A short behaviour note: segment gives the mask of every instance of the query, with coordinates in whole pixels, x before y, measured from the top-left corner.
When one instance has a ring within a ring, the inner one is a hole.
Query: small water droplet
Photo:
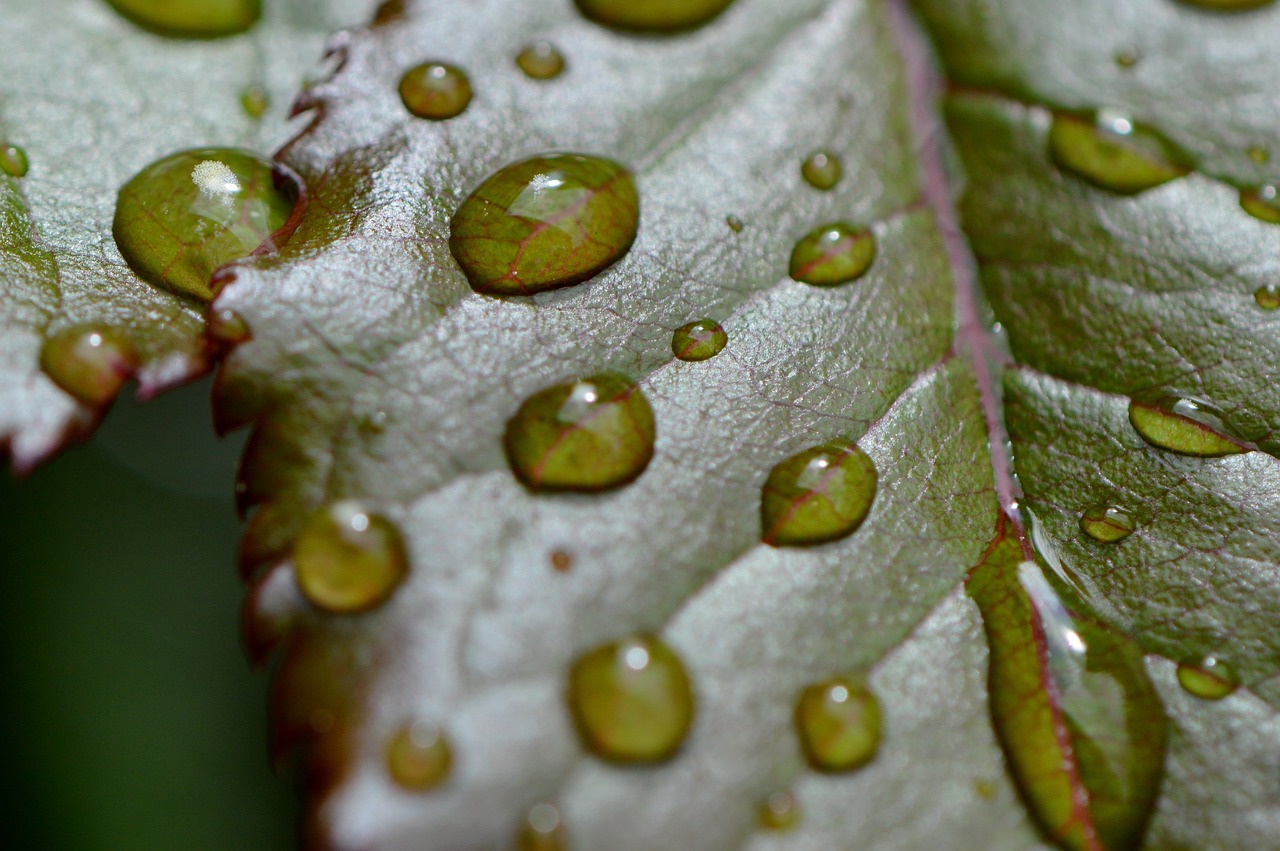
[[[668,33],[691,29],[708,23],[723,12],[734,0],[574,0],[582,14],[590,20],[608,27],[631,31]]]
[[[387,767],[392,778],[402,788],[417,792],[429,791],[441,785],[449,776],[452,764],[452,754],[447,738],[436,725],[420,721],[404,725],[391,739],[387,748]]]
[[[639,636],[603,646],[584,655],[572,667],[569,684],[569,703],[579,732],[586,746],[601,758],[616,762],[660,762],[670,758],[678,751],[690,728],[695,710],[692,688],[681,659],[656,636]]]
[[[806,758],[815,769],[828,773],[845,772],[862,767],[873,759],[880,744],[882,723],[879,701],[863,682],[849,678],[837,678],[809,686],[802,693],[795,710],[795,724]]]
[[[818,151],[809,156],[802,165],[801,172],[805,181],[814,188],[824,191],[831,190],[839,183],[843,175],[843,167],[841,159],[836,155],[827,151]]]
[[[573,563],[573,558],[571,554],[564,550],[557,549],[552,552],[550,556],[550,562],[554,571],[561,573],[567,573],[572,569]]]
[[[871,459],[856,445],[830,443],[808,449],[779,463],[771,472],[762,490],[762,540],[772,546],[802,546],[830,542],[851,534],[861,525],[869,512],[876,493],[877,471]]]
[[[250,85],[243,90],[240,97],[240,102],[243,110],[249,117],[256,120],[262,118],[269,107],[269,96],[263,87],[258,85]]]
[[[137,356],[128,341],[111,329],[90,325],[78,325],[61,330],[45,340],[40,355],[41,368],[57,385],[85,404],[97,406],[104,405],[114,400],[123,384],[133,373],[137,366]]]
[[[1280,287],[1273,285],[1265,285],[1255,290],[1254,297],[1257,304],[1262,310],[1272,311],[1280,309]]]
[[[735,233],[741,233],[745,227],[745,223],[739,217],[732,215],[728,215],[725,220],[728,227]]]
[[[1220,700],[1230,695],[1239,687],[1240,681],[1233,667],[1226,661],[1211,655],[1196,663],[1184,663],[1179,665],[1177,671],[1177,679],[1184,690],[1197,697],[1208,700]]]
[[[388,427],[390,420],[389,414],[386,411],[378,410],[366,414],[361,417],[359,423],[360,429],[367,434],[372,435],[382,434]]]
[[[997,793],[997,787],[994,782],[987,780],[979,780],[974,783],[975,791],[979,797],[988,801],[994,799]]]
[[[1247,154],[1251,161],[1257,164],[1266,164],[1270,159],[1270,154],[1267,148],[1259,145],[1255,145],[1248,148]]]
[[[1120,507],[1098,504],[1087,508],[1080,518],[1080,527],[1083,532],[1099,542],[1108,543],[1118,542],[1130,536],[1136,530],[1136,524],[1130,515]]]
[[[199,149],[172,154],[148,166],[129,181],[119,192],[112,232],[123,257],[141,278],[178,294],[206,302],[213,296],[211,277],[218,267],[266,248],[274,248],[272,236],[283,227],[295,206],[293,188],[278,183],[271,162],[250,152],[231,149]]]
[[[876,255],[876,243],[874,235],[868,230],[854,227],[844,223],[833,223],[816,228],[798,241],[791,255],[789,269],[790,277],[797,281],[817,286],[835,286],[853,281],[860,277],[869,269]]]
[[[1136,50],[1127,48],[1121,50],[1116,53],[1114,59],[1116,64],[1120,67],[1125,69],[1129,69],[1135,66],[1141,58]]]
[[[523,48],[516,57],[516,62],[519,68],[529,77],[536,80],[547,80],[560,76],[566,65],[564,57],[554,45],[547,41],[536,41]]]
[[[212,340],[225,346],[233,346],[241,344],[251,338],[251,331],[247,323],[241,315],[232,309],[223,309],[210,312],[206,320],[207,330],[207,336]]]
[[[795,798],[790,792],[780,791],[769,795],[761,805],[759,812],[759,823],[764,829],[778,831],[789,829],[797,823],[800,814],[798,805]]]
[[[1240,205],[1244,210],[1257,219],[1274,224],[1280,224],[1280,195],[1275,185],[1266,185],[1253,189],[1243,189],[1240,193]]]
[[[697,362],[709,359],[720,353],[726,345],[728,340],[725,329],[713,320],[703,319],[694,321],[682,326],[673,333],[671,348],[675,357],[683,361]]]
[[[639,219],[639,199],[633,177],[624,167],[607,159],[574,154],[550,154],[509,165],[484,181],[461,205],[451,220],[450,249],[476,292],[495,295],[530,295],[587,281],[626,255],[635,238]]]
[[[404,579],[408,571],[408,560],[400,532],[392,522],[368,511],[356,501],[343,500],[319,509],[307,521],[294,544],[293,561],[298,584],[304,595],[316,606],[334,613],[355,613],[370,610],[385,602]]]
[[[428,62],[413,67],[404,74],[399,84],[399,93],[404,104],[410,113],[420,118],[439,121],[456,117],[466,109],[472,98],[472,91],[469,79],[462,70],[454,66],[440,63]]]
[[[29,160],[23,148],[7,144],[0,144],[0,170],[13,177],[20,178],[26,175],[29,169]]]
[[[158,34],[178,38],[202,39],[223,37],[247,31],[257,22],[261,15],[262,0],[163,0],[106,0],[122,16],[138,26]]]
[[[1248,448],[1230,434],[1219,411],[1205,402],[1184,397],[1160,396],[1147,400],[1132,399],[1129,408],[1130,422],[1142,438],[1154,446],[1184,455],[1204,457],[1217,457],[1248,452]]]
[[[618,374],[606,373],[551,387],[528,398],[506,426],[505,446],[514,474],[532,490],[602,491],[625,485],[643,473],[652,457],[655,434],[654,414],[643,392],[630,380]]]
[[[1102,188],[1121,194],[1136,194],[1187,174],[1190,169],[1181,153],[1158,132],[1116,111],[1100,110],[1093,116],[1059,113],[1054,116],[1049,136],[1050,151],[1055,162],[1062,168]]]
[[[564,851],[567,847],[563,821],[559,811],[553,804],[541,803],[530,808],[526,814],[520,832],[518,846],[520,851]]]

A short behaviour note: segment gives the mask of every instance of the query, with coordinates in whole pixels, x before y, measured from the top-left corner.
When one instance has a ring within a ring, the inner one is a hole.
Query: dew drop
[[[778,831],[789,829],[797,823],[800,814],[798,805],[793,794],[784,790],[770,794],[762,803],[759,812],[759,823],[764,829]]]
[[[674,332],[671,346],[674,356],[683,361],[697,362],[709,359],[720,353],[726,345],[728,340],[725,329],[713,320],[703,319],[685,324]]]
[[[386,754],[388,771],[395,782],[404,789],[417,792],[425,792],[438,787],[448,778],[452,764],[452,754],[447,738],[436,725],[420,721],[406,724],[392,737],[388,745]]]
[[[395,525],[385,518],[367,511],[357,501],[343,500],[319,509],[307,521],[294,544],[293,559],[298,585],[308,600],[320,608],[334,613],[355,613],[370,610],[385,602],[404,579],[408,571],[408,560],[400,533]]]
[[[133,373],[137,366],[137,356],[128,341],[110,329],[89,325],[79,325],[64,329],[46,339],[41,350],[40,363],[44,373],[60,387],[85,404],[99,406],[107,404],[115,398],[123,384]]]
[[[708,23],[723,12],[734,0],[575,0],[580,11],[588,19],[605,26],[628,31],[666,33],[692,29]]]
[[[541,803],[530,808],[527,812],[520,830],[518,845],[519,851],[564,851],[567,847],[563,822],[559,811],[553,804]]]
[[[410,113],[420,118],[432,120],[446,120],[461,114],[468,106],[472,98],[472,91],[469,79],[461,69],[447,64],[428,62],[413,67],[404,74],[399,85],[399,93],[404,104]]]
[[[1196,663],[1183,663],[1178,666],[1177,677],[1179,683],[1185,691],[1197,697],[1208,700],[1220,700],[1230,695],[1239,687],[1240,681],[1233,667],[1226,661],[1211,655]]]
[[[771,472],[762,490],[762,540],[772,546],[802,546],[831,542],[853,533],[864,521],[874,500],[877,484],[877,471],[871,459],[857,445],[830,443],[808,449],[779,463]]]
[[[450,250],[476,292],[494,295],[530,295],[587,281],[624,256],[635,240],[639,218],[639,199],[633,177],[623,166],[608,160],[576,154],[550,154],[511,164],[485,180],[461,205],[451,220]]]
[[[158,34],[178,38],[204,39],[224,37],[247,31],[256,23],[261,14],[262,0],[106,0],[121,16],[142,28]]]
[[[6,144],[0,144],[0,170],[13,177],[20,178],[26,175],[29,169],[29,160],[24,150],[17,146]]]
[[[810,764],[817,770],[830,773],[846,772],[862,767],[873,759],[879,747],[882,723],[879,701],[864,683],[850,678],[837,678],[809,686],[802,693],[795,709],[795,722],[801,745]]]
[[[1190,169],[1183,162],[1183,157],[1171,143],[1154,130],[1112,110],[1101,110],[1093,115],[1055,114],[1049,136],[1050,153],[1058,166],[1100,187],[1121,194],[1135,194],[1187,174]]]
[[[1154,446],[1180,454],[1202,457],[1218,457],[1249,452],[1248,448],[1231,436],[1222,419],[1222,414],[1206,402],[1183,397],[1164,396],[1146,400],[1131,400],[1129,408],[1130,422],[1142,438]]]
[[[640,476],[652,458],[656,428],[652,409],[642,391],[630,380],[618,374],[606,373],[547,388],[526,400],[507,424],[504,443],[514,474],[531,490],[603,491],[621,486]]]
[[[625,763],[666,761],[677,752],[689,731],[695,710],[692,688],[681,659],[656,636],[638,636],[597,648],[576,661],[570,672],[569,701],[575,723],[585,745],[604,760]]]
[[[843,167],[841,159],[836,155],[827,151],[818,151],[809,156],[802,165],[801,173],[805,181],[814,188],[824,191],[832,190],[840,181],[843,175]]]
[[[1280,195],[1275,185],[1267,185],[1253,189],[1245,189],[1240,191],[1240,205],[1244,210],[1257,219],[1274,224],[1280,224]]]
[[[741,233],[745,227],[745,224],[742,219],[734,215],[728,215],[725,220],[728,227],[735,233]]]
[[[220,266],[265,248],[274,248],[273,235],[282,228],[292,212],[296,200],[291,186],[277,180],[270,161],[249,152],[231,149],[200,149],[175,153],[144,168],[119,191],[112,232],[122,256],[142,279],[178,294],[206,302],[212,297],[211,276]]]
[[[1122,68],[1127,69],[1133,68],[1138,62],[1140,58],[1137,52],[1131,49],[1123,49],[1116,53],[1114,58],[1117,65]]]
[[[1257,289],[1254,294],[1255,301],[1260,308],[1267,311],[1272,311],[1280,309],[1280,288],[1275,285],[1265,285]]]
[[[1113,506],[1098,504],[1087,508],[1080,518],[1080,527],[1083,532],[1095,540],[1104,543],[1115,543],[1127,538],[1135,531],[1136,525],[1131,516],[1123,509]]]
[[[233,346],[241,344],[251,338],[251,331],[245,319],[235,311],[228,308],[211,312],[206,320],[207,328],[207,336],[212,340],[225,346]]]
[[[869,269],[876,255],[875,237],[869,230],[858,228],[842,223],[833,223],[816,228],[798,241],[791,255],[789,269],[790,277],[797,281],[817,286],[836,286],[858,279]]]
[[[243,110],[249,117],[256,120],[262,118],[269,107],[269,96],[263,87],[258,85],[250,85],[243,90],[240,97],[240,102]]]
[[[516,61],[519,68],[529,77],[536,80],[547,80],[555,78],[562,74],[566,65],[564,57],[554,45],[546,41],[537,41],[526,46],[517,54]]]

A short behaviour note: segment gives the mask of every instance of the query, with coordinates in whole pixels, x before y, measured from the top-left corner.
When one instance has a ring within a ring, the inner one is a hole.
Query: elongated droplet
[[[678,750],[686,737],[694,716],[694,695],[684,665],[677,655],[655,636],[639,636],[601,647],[584,655],[572,666],[569,685],[570,708],[584,744],[600,758],[616,762],[660,762],[671,758]]]
[[[745,223],[738,217],[734,215],[730,215],[726,217],[726,223],[731,231],[735,233],[741,233],[745,227]]]
[[[452,764],[452,755],[446,736],[436,725],[425,722],[413,722],[402,727],[391,739],[387,748],[387,764],[389,773],[398,785],[410,791],[423,792],[437,788],[448,778]]]
[[[404,74],[399,85],[399,93],[406,108],[412,114],[420,118],[432,120],[446,120],[457,116],[467,108],[472,98],[472,91],[469,79],[461,69],[447,64],[428,62],[413,67]]]
[[[565,833],[561,814],[555,806],[547,803],[540,803],[530,808],[526,815],[520,830],[518,846],[520,851],[566,851],[567,847]]]
[[[712,320],[704,319],[695,321],[682,326],[674,332],[671,345],[673,354],[680,360],[694,362],[702,361],[712,358],[723,350],[728,340],[727,335],[722,326]]]
[[[981,611],[989,648],[988,689],[993,722],[1013,774],[1046,836],[1069,851],[1122,851],[1139,847],[1160,788],[1169,727],[1160,699],[1145,670],[1142,650],[1133,641],[1092,618],[1075,615],[1077,602],[1035,562],[1026,561],[1015,537],[1003,534],[970,576],[966,587]]]
[[[29,169],[29,160],[24,150],[16,146],[5,144],[0,144],[0,170],[9,175],[16,178],[24,177]]]
[[[1189,398],[1168,396],[1144,400],[1132,400],[1129,407],[1129,417],[1132,425],[1142,438],[1154,446],[1184,455],[1204,457],[1217,457],[1248,452],[1248,448],[1230,434],[1222,419],[1221,413],[1207,403]]]
[[[574,0],[586,18],[602,25],[622,30],[665,33],[691,29],[705,24],[720,15],[734,0]]]
[[[102,406],[114,400],[123,384],[133,373],[137,366],[137,356],[127,340],[112,330],[100,326],[80,325],[63,329],[47,339],[42,348],[40,358],[41,367],[45,374],[64,390],[87,405]]]
[[[298,584],[305,596],[318,607],[336,613],[355,613],[375,608],[389,598],[408,573],[408,560],[399,530],[389,520],[367,511],[357,501],[339,501],[316,511],[305,524],[294,545],[293,558]]]
[[[818,227],[798,241],[791,255],[789,269],[790,277],[797,281],[817,286],[836,286],[858,279],[869,269],[876,255],[876,243],[874,235],[870,231],[842,223],[835,223]]]
[[[1082,515],[1080,521],[1081,530],[1095,540],[1105,543],[1114,543],[1125,539],[1135,531],[1136,525],[1129,513],[1118,507],[1100,504],[1089,507]]]
[[[869,513],[876,492],[877,472],[873,461],[856,445],[833,443],[811,448],[779,463],[771,472],[763,488],[761,508],[763,541],[774,546],[800,546],[824,543],[845,537],[857,529]]]
[[[1197,697],[1208,700],[1220,700],[1232,694],[1239,686],[1239,679],[1233,667],[1224,660],[1212,655],[1195,664],[1187,663],[1179,665],[1177,672],[1178,681],[1185,691]]]
[[[759,818],[760,824],[764,829],[778,831],[789,829],[798,822],[800,814],[799,807],[794,796],[790,792],[780,791],[769,795],[761,805],[759,812]]]
[[[576,154],[552,154],[514,163],[491,176],[464,201],[451,221],[450,249],[476,292],[495,295],[529,295],[587,281],[624,256],[633,244],[639,223],[639,199],[632,175],[620,165],[608,160]]]
[[[1257,289],[1254,294],[1255,301],[1260,308],[1267,311],[1272,311],[1280,309],[1280,287],[1273,285],[1265,285]]]
[[[566,64],[563,56],[554,45],[546,41],[538,41],[524,47],[517,55],[516,62],[519,68],[529,77],[536,80],[548,80],[557,77],[563,73]]]
[[[1101,110],[1094,117],[1061,113],[1054,116],[1049,138],[1050,152],[1058,165],[1100,187],[1121,194],[1136,194],[1187,174],[1190,169],[1181,153],[1157,132],[1121,114],[1108,110]]]
[[[261,16],[261,0],[106,0],[116,11],[134,24],[157,34],[179,38],[203,39],[223,37],[243,32],[251,28]]]
[[[505,446],[514,474],[532,490],[602,491],[624,485],[640,475],[652,459],[656,427],[652,409],[642,391],[627,378],[610,372],[549,388],[529,397],[506,426]]]
[[[795,710],[795,723],[803,750],[810,764],[817,770],[829,773],[847,772],[862,767],[873,759],[879,747],[881,736],[881,712],[878,699],[862,681],[849,678],[837,678],[807,687],[802,693]]]
[[[206,303],[212,296],[211,277],[218,267],[259,250],[274,250],[273,235],[282,228],[292,212],[296,200],[293,187],[277,179],[270,161],[249,152],[231,149],[200,149],[177,153],[153,163],[129,181],[119,192],[112,233],[123,257],[142,278],[155,285]]]
[[[801,172],[804,180],[814,188],[824,191],[834,188],[839,182],[843,175],[843,167],[841,159],[836,155],[826,151],[818,151],[809,156],[802,165]]]
[[[1276,185],[1267,185],[1253,189],[1241,190],[1240,197],[1241,207],[1252,216],[1260,220],[1274,224],[1280,224],[1280,199]]]

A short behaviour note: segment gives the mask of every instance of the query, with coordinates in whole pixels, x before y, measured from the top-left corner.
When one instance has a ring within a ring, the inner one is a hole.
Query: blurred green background
[[[294,848],[294,812],[291,783],[270,773],[266,756],[266,674],[251,672],[239,645],[238,626],[243,590],[235,575],[234,554],[240,526],[231,501],[235,464],[244,436],[219,441],[211,432],[207,381],[170,393],[145,405],[122,399],[91,443],[67,452],[20,482],[0,472],[0,655],[5,731],[1,763],[9,816],[0,834],[4,848],[49,851],[256,851]]]

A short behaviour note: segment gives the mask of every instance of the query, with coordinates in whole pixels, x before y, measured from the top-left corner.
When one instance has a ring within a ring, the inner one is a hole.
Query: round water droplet
[[[1135,194],[1187,174],[1190,169],[1181,153],[1160,134],[1122,114],[1109,110],[1101,110],[1094,116],[1055,114],[1049,136],[1050,153],[1058,165],[1100,187],[1121,194]]]
[[[464,201],[451,221],[450,249],[476,292],[495,295],[530,295],[587,281],[624,256],[635,240],[639,218],[639,199],[632,175],[620,165],[606,159],[574,154],[552,154],[514,163],[491,176]]]
[[[269,106],[269,97],[264,88],[258,85],[252,85],[245,88],[241,93],[240,102],[243,109],[250,118],[259,119],[265,114]]]
[[[850,771],[864,766],[875,757],[881,738],[881,714],[878,699],[862,682],[846,678],[837,678],[807,687],[802,693],[795,711],[795,721],[801,744],[809,762],[817,770],[830,773]]]
[[[1138,62],[1140,58],[1139,54],[1134,49],[1124,49],[1117,52],[1114,58],[1117,65],[1122,68],[1129,69],[1135,66]]]
[[[789,271],[790,277],[797,281],[817,286],[835,286],[855,280],[863,275],[871,266],[876,254],[875,236],[868,230],[858,228],[842,223],[835,223],[816,228],[798,241],[791,255]]]
[[[564,851],[567,847],[565,833],[561,815],[556,807],[547,803],[541,803],[529,808],[520,831],[518,846],[520,851]]]
[[[198,39],[223,37],[243,32],[251,28],[261,16],[261,0],[107,0],[108,4],[122,16],[138,26],[158,34],[172,37]]]
[[[814,447],[782,461],[772,471],[763,487],[761,508],[763,541],[774,546],[804,546],[834,541],[853,533],[864,521],[874,500],[877,484],[877,471],[871,459],[856,445],[833,443]]]
[[[739,217],[732,215],[728,215],[725,220],[728,227],[735,233],[741,233],[745,227],[745,223]]]
[[[1194,696],[1208,700],[1220,700],[1232,694],[1239,686],[1239,678],[1231,665],[1225,661],[1211,655],[1197,663],[1181,663],[1177,670],[1177,678],[1183,689]]]
[[[1131,516],[1123,509],[1113,506],[1100,504],[1089,507],[1081,516],[1080,527],[1083,532],[1099,542],[1114,543],[1125,539],[1135,531],[1136,525]]]
[[[526,400],[506,426],[505,446],[514,474],[532,490],[600,491],[622,486],[640,476],[652,458],[656,426],[652,410],[642,391],[627,378],[610,372],[545,389]]]
[[[519,68],[529,77],[536,80],[546,80],[556,78],[564,71],[566,63],[563,56],[554,45],[546,41],[538,41],[524,47],[516,57],[516,62]]]
[[[277,179],[270,161],[246,151],[227,149],[199,149],[173,154],[145,168],[119,191],[112,233],[123,257],[140,276],[151,283],[181,295],[207,302],[213,295],[210,278],[218,267],[272,245],[272,237],[288,220],[296,202],[293,187]]]
[[[294,545],[293,560],[298,584],[305,596],[318,607],[335,613],[353,613],[367,611],[386,601],[403,580],[408,572],[408,560],[399,530],[389,520],[367,511],[356,501],[339,501],[316,511],[305,524]]]
[[[653,636],[639,636],[601,647],[584,655],[572,667],[569,684],[569,702],[576,725],[585,745],[601,758],[617,762],[659,762],[671,758],[681,746],[691,725],[694,713],[694,698],[690,682],[681,659],[659,639]]]
[[[29,160],[24,150],[16,146],[5,144],[0,144],[0,170],[13,177],[18,178],[25,176],[29,169]]]
[[[695,362],[707,360],[720,353],[728,342],[727,335],[722,326],[712,320],[704,319],[688,323],[675,331],[672,340],[672,352],[679,360]]]
[[[1240,204],[1244,210],[1257,219],[1274,224],[1280,224],[1280,195],[1275,185],[1267,185],[1258,188],[1240,190]]]
[[[467,75],[459,68],[442,63],[428,62],[413,67],[404,74],[399,85],[399,91],[402,101],[409,112],[420,118],[432,120],[446,120],[461,114],[468,106],[472,98],[472,89]]]
[[[1142,438],[1154,446],[1181,454],[1202,457],[1216,457],[1244,453],[1250,451],[1240,441],[1230,436],[1219,412],[1207,403],[1189,398],[1166,396],[1145,400],[1132,400],[1129,407],[1129,417],[1132,425]]]
[[[449,777],[452,763],[452,754],[446,737],[436,725],[424,722],[415,722],[403,726],[391,739],[387,748],[387,767],[392,778],[400,787],[417,792],[427,791],[438,787]]]
[[[759,812],[760,825],[765,829],[778,831],[788,829],[794,826],[799,818],[799,807],[794,797],[790,792],[780,791],[769,795],[761,805]]]
[[[123,384],[133,373],[137,366],[137,357],[128,341],[114,331],[102,327],[81,325],[63,329],[45,340],[41,351],[40,364],[44,373],[60,387],[85,404],[97,406],[104,405],[114,400]]]
[[[645,32],[673,32],[695,28],[707,23],[720,15],[734,0],[575,0],[578,7],[587,18],[602,25],[623,30]]]
[[[1258,306],[1264,310],[1271,311],[1280,309],[1280,287],[1273,285],[1265,285],[1257,289],[1253,295]]]
[[[222,309],[210,313],[206,320],[207,330],[207,335],[211,340],[226,346],[232,346],[241,344],[251,338],[251,331],[243,317],[234,310]]]
[[[841,159],[836,155],[826,151],[818,151],[809,156],[802,165],[801,172],[804,180],[814,188],[824,191],[834,188],[839,182],[843,175],[843,167]]]

